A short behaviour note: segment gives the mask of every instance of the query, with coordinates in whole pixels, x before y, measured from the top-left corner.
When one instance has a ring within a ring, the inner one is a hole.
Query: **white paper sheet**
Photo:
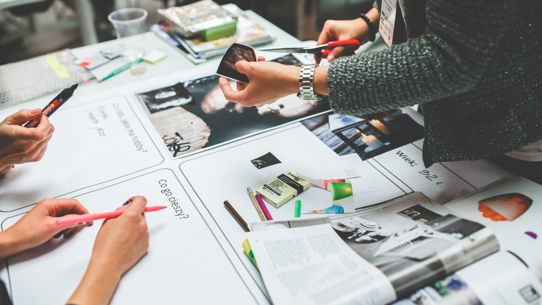
[[[371,304],[386,304],[395,299],[395,292],[385,275],[379,270],[357,254],[340,239],[328,223],[307,228],[299,228],[287,230],[271,230],[248,234],[248,239],[266,283],[267,288],[272,296],[275,305],[313,305],[334,304],[338,305]]]
[[[265,304],[262,294],[254,295],[250,287],[257,293],[253,283],[247,283],[236,270],[209,228],[171,171],[163,169],[100,189],[74,196],[94,212],[112,211],[135,193],[146,196],[150,205],[168,204],[168,209],[146,214],[150,235],[149,252],[137,265],[124,276],[116,292],[111,304],[233,304]],[[64,304],[78,284],[88,263],[95,237],[101,225],[101,221],[96,221],[93,226],[84,229],[66,241],[58,240],[8,260],[9,281],[14,304]],[[8,219],[1,224],[4,230],[21,217],[17,216]]]

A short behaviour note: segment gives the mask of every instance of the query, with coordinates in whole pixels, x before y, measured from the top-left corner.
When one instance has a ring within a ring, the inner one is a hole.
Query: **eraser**
[[[280,175],[276,178],[268,183],[265,184],[257,189],[256,192],[262,195],[265,199],[265,200],[276,208],[280,207],[290,200],[304,191],[308,190],[311,184],[306,180],[289,172]]]

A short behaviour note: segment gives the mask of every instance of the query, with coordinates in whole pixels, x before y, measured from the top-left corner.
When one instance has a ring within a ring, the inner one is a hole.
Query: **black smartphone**
[[[223,57],[218,67],[217,74],[233,80],[248,83],[249,81],[248,77],[244,74],[240,73],[235,69],[235,63],[241,60],[252,61],[256,61],[256,56],[254,51],[251,47],[240,44],[235,43],[232,44]]]

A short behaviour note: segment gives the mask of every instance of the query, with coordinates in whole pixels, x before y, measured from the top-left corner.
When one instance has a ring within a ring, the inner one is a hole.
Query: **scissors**
[[[351,47],[356,48],[360,46],[360,42],[355,39],[350,39],[348,40],[340,40],[328,42],[328,43],[313,47],[298,47],[276,48],[270,48],[260,49],[259,51],[273,52],[288,53],[310,53],[315,54],[321,52],[322,56],[326,57],[330,53],[333,48],[340,46]]]

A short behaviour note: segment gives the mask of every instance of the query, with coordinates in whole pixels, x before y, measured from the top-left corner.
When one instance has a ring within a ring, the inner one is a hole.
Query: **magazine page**
[[[267,289],[275,305],[286,305],[360,304],[360,299],[365,304],[385,304],[395,300],[395,294],[393,288],[383,273],[358,255],[340,239],[329,224],[286,230],[271,230],[249,233],[248,238]]]
[[[454,274],[443,279],[414,293],[410,298],[395,302],[393,305],[500,305],[532,305],[541,303],[542,284],[518,257],[509,252],[501,252],[490,256],[460,270]]]
[[[499,246],[494,234],[482,225],[453,215],[444,207],[429,203],[429,199],[418,192],[396,200],[394,204],[389,204],[374,209],[327,218],[301,222],[287,221],[270,223],[263,232],[281,232],[281,235],[289,234],[293,229],[283,229],[290,227],[306,227],[308,233],[313,226],[305,226],[314,222],[328,223],[339,238],[364,260],[381,271],[391,284],[398,298],[408,297],[415,291],[440,279],[498,250]],[[258,266],[267,262],[259,256],[268,249],[253,249]],[[289,253],[272,254],[288,256],[297,255],[296,248],[291,248]],[[260,269],[265,283],[267,274],[270,270]],[[261,230],[265,225],[252,225],[253,230]],[[325,246],[328,240],[317,240]],[[251,236],[257,236],[259,232],[257,231]],[[273,298],[273,292],[270,288],[270,293]],[[336,304],[331,302],[323,304]],[[334,294],[335,298],[340,294]]]
[[[542,222],[540,221],[542,213],[542,186],[525,178],[515,177],[494,184],[478,192],[454,201],[446,205],[456,215],[478,222],[491,229],[495,234],[503,250],[508,250],[521,257],[540,280],[542,280],[542,235]]]

